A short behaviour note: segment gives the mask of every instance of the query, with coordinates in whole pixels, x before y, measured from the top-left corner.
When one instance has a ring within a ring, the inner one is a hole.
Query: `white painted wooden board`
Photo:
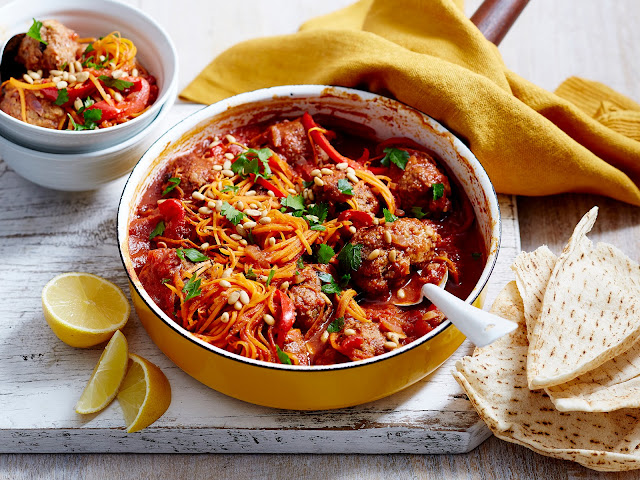
[[[0,273],[0,440],[0,452],[222,452],[267,453],[461,453],[471,450],[490,435],[450,374],[456,359],[472,352],[472,346],[466,342],[434,375],[389,398],[354,408],[327,412],[282,411],[252,405],[229,398],[202,385],[179,370],[154,346],[134,313],[124,331],[132,350],[159,365],[168,376],[173,390],[173,401],[167,413],[149,429],[128,436],[117,401],[99,414],[83,417],[74,413],[74,406],[103,348],[84,350],[71,348],[59,341],[48,328],[41,312],[40,293],[47,280],[64,271],[86,271],[104,276],[121,286],[128,295],[126,277],[118,256],[114,221],[124,178],[94,193],[61,193],[40,188],[20,178],[0,160],[0,254],[6,264]],[[351,2],[343,0],[294,4],[287,2],[243,2],[256,6],[252,22],[208,22],[211,18],[210,8],[187,23],[173,22],[174,2],[141,0],[130,2],[152,13],[172,34],[179,50],[181,68],[180,83],[181,88],[219,51],[245,38],[293,31],[302,20],[331,10]],[[503,241],[498,265],[489,284],[487,305],[511,277],[509,265],[521,247],[514,198],[505,196],[500,198],[503,217]],[[166,122],[167,127],[202,106],[177,104]],[[240,7],[223,4],[220,17],[232,18]],[[207,6],[208,2],[189,1],[189,9]],[[255,31],[256,19],[260,19],[263,30]],[[272,23],[273,13],[278,12],[278,23]]]

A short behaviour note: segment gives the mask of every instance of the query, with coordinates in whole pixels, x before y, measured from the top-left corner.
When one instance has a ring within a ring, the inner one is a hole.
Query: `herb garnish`
[[[353,192],[352,185],[349,181],[343,178],[338,180],[337,185],[338,190],[343,194],[353,196]]]
[[[385,222],[390,223],[391,223],[397,220],[399,218],[398,217],[391,213],[388,209],[384,208],[383,207],[383,212],[385,220]]]
[[[392,163],[399,167],[400,169],[405,170],[408,161],[410,157],[407,151],[392,147],[388,147],[383,150],[386,155],[381,161],[381,165],[388,167]]]
[[[245,278],[249,279],[250,280],[254,280],[258,277],[257,276],[253,270],[251,266],[246,274],[245,272]]]
[[[303,181],[303,184],[304,188],[309,188],[313,186],[314,185],[314,181]]]
[[[33,18],[33,22],[31,26],[27,32],[26,35],[32,38],[45,45],[49,44],[41,38],[41,30],[44,24],[40,21],[38,21]]]
[[[169,278],[163,278],[161,281],[162,284],[165,284],[170,282],[172,280]]]
[[[221,191],[222,193],[231,192],[236,193],[238,192],[240,187],[233,185],[227,185],[223,187]]]
[[[304,263],[302,259],[302,257],[299,257],[296,262],[296,264],[297,268],[302,269],[304,269]]]
[[[168,179],[169,186],[167,186],[162,193],[162,197],[163,196],[170,192],[174,189],[180,184],[181,180],[179,177],[172,177]]]
[[[221,213],[234,225],[238,225],[242,219],[246,216],[244,213],[236,209],[227,202],[223,201],[221,209]]]
[[[305,211],[305,206],[304,199],[302,195],[288,195],[288,196],[280,200],[280,202],[283,207],[287,207],[295,211]]]
[[[183,249],[180,248],[176,250],[176,254],[180,259],[184,260],[185,256],[194,263],[207,261],[211,259],[199,251],[193,248]]]
[[[428,213],[423,212],[422,207],[417,207],[415,206],[411,208],[411,212],[416,218],[420,219],[424,218],[427,214]]]
[[[336,333],[340,331],[341,331],[344,326],[344,317],[338,317],[328,326],[327,331],[330,333]]]
[[[362,261],[361,254],[363,246],[362,244],[356,244],[346,243],[338,255],[338,260],[343,269],[347,271],[351,270],[356,271],[360,268]]]
[[[323,272],[318,272],[317,275],[320,280],[326,284],[321,286],[321,291],[326,294],[336,294],[342,292],[342,290],[335,280],[331,274]]]
[[[279,346],[276,345],[276,352],[279,359],[282,364],[290,365],[292,364],[291,360],[287,354],[281,350]]]
[[[185,297],[185,301],[190,300],[190,299],[200,295],[202,292],[200,289],[201,279],[197,278],[196,280],[196,275],[192,275],[185,284],[182,290],[183,293],[187,293],[187,296]]]
[[[271,269],[269,273],[268,277],[265,284],[266,287],[270,287],[269,286],[275,274],[276,273],[274,269]]]
[[[57,91],[57,97],[55,101],[54,102],[55,105],[60,106],[69,101],[68,92],[66,88]]]
[[[87,55],[86,54],[91,52],[95,50],[92,44],[88,44],[88,45],[85,50],[84,49],[83,55]]]
[[[433,200],[435,201],[442,197],[444,194],[444,184],[440,183],[436,183],[432,185],[433,195]]]
[[[118,89],[116,90],[122,91],[128,88],[131,88],[135,83],[127,81],[120,79],[118,79],[104,75],[100,75],[98,78],[104,85],[108,87]]]
[[[151,240],[157,236],[159,236],[163,234],[165,230],[165,226],[164,221],[160,220],[160,221],[156,226],[149,236],[149,240]]]
[[[319,263],[326,264],[332,259],[335,254],[334,249],[330,246],[326,244],[320,244],[319,248],[317,252],[317,259]]]
[[[87,105],[88,99],[85,102],[85,106],[81,108],[78,112],[79,114],[82,113],[84,121],[84,125],[77,124],[73,119],[70,114],[67,114],[73,127],[75,131],[88,130],[92,130],[96,129],[102,117],[102,110],[98,109],[99,108],[87,110],[87,106],[93,105],[93,100],[91,100],[91,104]]]
[[[234,162],[231,166],[232,171],[245,177],[250,174],[267,179],[271,177],[272,175],[268,160],[274,153],[268,148],[263,148],[258,150],[250,148],[244,151],[239,155],[236,158]]]

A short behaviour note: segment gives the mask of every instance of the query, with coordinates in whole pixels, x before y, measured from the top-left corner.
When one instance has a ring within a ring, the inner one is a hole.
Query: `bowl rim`
[[[15,118],[0,109],[0,120],[12,124],[15,128],[24,129],[24,135],[47,132],[53,136],[58,136],[61,141],[70,136],[75,137],[79,135],[87,137],[103,135],[105,131],[115,135],[118,131],[132,128],[139,123],[146,119],[152,107],[159,106],[154,109],[157,114],[167,101],[172,93],[173,84],[178,84],[178,60],[177,51],[171,38],[162,26],[146,13],[136,7],[117,0],[97,0],[87,3],[82,0],[65,0],[69,2],[76,3],[83,8],[89,10],[95,8],[101,4],[114,5],[138,16],[158,31],[153,34],[159,33],[169,47],[170,54],[165,57],[171,62],[168,69],[170,76],[166,82],[166,89],[147,110],[137,117],[129,121],[103,129],[74,131],[66,130],[56,130],[27,123]],[[0,8],[0,16],[4,10],[9,8],[16,4],[22,4],[22,0],[13,0]],[[118,143],[117,138],[112,141]],[[5,42],[2,47],[6,46]]]
[[[491,229],[491,238],[495,240],[495,248],[488,252],[487,259],[480,277],[470,295],[465,299],[465,303],[472,303],[481,295],[495,267],[501,246],[502,222],[500,207],[496,191],[485,169],[469,149],[461,140],[433,118],[422,112],[395,99],[356,89],[336,86],[306,84],[304,85],[285,85],[266,88],[238,94],[202,108],[176,123],[151,145],[133,168],[123,188],[118,207],[116,230],[119,254],[130,284],[140,298],[155,316],[181,337],[206,350],[229,360],[263,368],[291,372],[325,372],[363,367],[374,363],[388,360],[407,351],[418,347],[444,332],[453,325],[448,319],[427,334],[406,345],[380,355],[361,360],[329,365],[314,365],[308,366],[279,364],[252,359],[235,354],[209,344],[195,337],[172,320],[149,298],[145,290],[131,275],[123,251],[123,242],[128,239],[126,227],[129,219],[129,208],[124,212],[125,195],[130,200],[140,179],[134,180],[136,171],[149,154],[161,144],[167,144],[167,138],[173,134],[180,138],[210,118],[234,107],[259,101],[267,101],[278,97],[301,98],[320,96],[328,89],[349,95],[355,95],[364,100],[384,99],[416,112],[424,117],[432,128],[438,132],[450,134],[454,149],[474,166],[474,173],[480,177],[482,189],[487,196],[489,205],[495,202],[497,217]]]

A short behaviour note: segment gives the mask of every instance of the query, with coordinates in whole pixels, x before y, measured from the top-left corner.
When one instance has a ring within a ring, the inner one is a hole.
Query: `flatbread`
[[[465,357],[457,362],[454,376],[465,391],[478,413],[496,436],[504,440],[523,445],[543,455],[574,461],[592,469],[604,471],[622,471],[640,468],[640,411],[633,409],[626,409],[608,413],[574,412],[568,413],[557,411],[544,391],[532,391],[528,388],[526,371],[528,344],[525,326],[524,307],[515,282],[511,282],[501,292],[493,305],[492,312],[519,323],[518,329],[489,346],[477,349],[472,357]]]
[[[528,386],[532,389],[546,388],[565,383],[599,366],[630,349],[640,337],[640,267],[613,246],[601,243],[594,246],[586,236],[594,224],[597,214],[596,206],[580,221],[555,266],[544,294],[542,311],[532,330],[527,363]]]
[[[545,389],[556,408],[561,411],[580,411],[605,412],[625,408],[640,408],[640,342],[636,342],[627,352],[580,376],[570,382]],[[532,253],[521,253],[516,259],[512,267],[515,273],[518,290],[523,299],[524,313],[528,333],[532,329],[542,310],[542,301],[546,287],[556,262],[556,256],[544,245]],[[529,334],[529,342],[533,341]]]

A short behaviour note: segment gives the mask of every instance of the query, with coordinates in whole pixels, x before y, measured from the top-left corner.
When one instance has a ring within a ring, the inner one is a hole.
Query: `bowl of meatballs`
[[[500,216],[497,197],[484,169],[462,142],[434,120],[412,108],[380,95],[339,87],[300,85],[275,87],[239,95],[202,109],[169,130],[149,149],[135,167],[125,187],[118,210],[118,243],[136,311],[151,338],[170,359],[195,379],[227,395],[256,404],[285,409],[317,410],[352,406],[388,396],[420,380],[440,366],[460,345],[465,337],[419,292],[425,283],[435,283],[468,302],[481,307],[484,288],[495,263],[500,243]]]
[[[59,2],[12,2],[0,8],[2,63],[0,67],[0,155],[22,176],[44,186],[66,190],[89,190],[129,172],[135,162],[154,139],[148,134],[156,129],[175,100],[177,88],[177,56],[171,40],[163,29],[149,17],[136,9],[112,0],[99,0],[89,3],[78,0],[67,0]]]

